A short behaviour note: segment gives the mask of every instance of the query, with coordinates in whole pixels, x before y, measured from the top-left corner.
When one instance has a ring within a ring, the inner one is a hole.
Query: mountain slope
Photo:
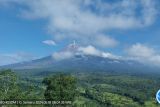
[[[35,60],[30,61],[21,63],[13,64],[8,65],[0,67],[0,68],[5,69],[14,69],[18,70],[31,69],[49,69],[54,71],[69,70],[73,70],[92,71],[107,71],[130,72],[143,72],[156,70],[152,68],[142,64],[136,61],[132,60],[126,60],[119,58],[112,57],[109,53],[105,53],[105,55],[109,55],[104,57],[104,53],[100,53],[101,52],[94,49],[95,48],[89,47],[90,52],[91,51],[94,51],[94,53],[98,53],[99,54],[96,54],[86,53],[86,51],[82,51],[83,48],[79,48],[78,46],[74,44],[70,44],[70,45],[58,52],[46,57]]]

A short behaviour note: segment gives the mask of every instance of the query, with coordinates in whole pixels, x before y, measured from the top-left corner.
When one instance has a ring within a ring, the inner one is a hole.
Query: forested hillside
[[[127,74],[129,75],[123,74],[119,74],[112,72],[90,72],[92,71],[84,72],[64,72],[66,73],[58,72],[49,72],[45,71],[45,75],[41,73],[43,75],[37,74],[30,74],[30,72],[27,74],[18,71],[6,70],[1,70],[0,73],[0,97],[1,101],[12,101],[16,100],[25,101],[70,101],[66,106],[83,107],[159,107],[155,99],[155,95],[160,86],[160,82],[159,78],[155,75],[145,74]],[[35,106],[40,107],[51,106],[49,105],[44,105],[25,105],[26,106]],[[20,107],[23,107],[24,105],[20,105]],[[17,104],[13,106],[18,106]],[[11,107],[14,105],[10,105]],[[65,105],[60,105],[63,106]]]

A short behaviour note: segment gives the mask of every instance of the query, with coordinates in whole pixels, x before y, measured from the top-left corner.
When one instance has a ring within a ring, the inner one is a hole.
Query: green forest
[[[62,107],[159,107],[155,99],[155,95],[160,86],[160,79],[156,73],[155,74],[145,73],[146,74],[140,73],[131,73],[133,74],[119,73],[110,71],[106,72],[84,71],[63,71],[59,72],[59,71],[55,72],[49,71],[38,71],[32,72],[35,70],[14,71],[16,70],[0,70],[0,101],[56,101],[60,103],[54,104],[39,104],[35,105],[31,104],[21,105],[23,104],[16,104],[12,105],[0,104],[4,107]]]

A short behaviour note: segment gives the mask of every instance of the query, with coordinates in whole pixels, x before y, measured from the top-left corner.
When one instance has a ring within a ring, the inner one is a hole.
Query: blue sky
[[[49,52],[52,52],[56,47],[53,48],[43,44],[42,41],[46,39],[51,39],[50,35],[48,34],[47,33],[45,27],[45,21],[43,20],[27,20],[17,16],[19,14],[16,12],[16,8],[15,10],[13,10],[9,8],[0,10],[0,30],[1,40],[0,38],[1,53],[9,53],[24,52],[28,52],[36,55],[43,56],[49,54]]]
[[[79,43],[78,44],[84,47],[91,46],[100,51],[107,52],[119,56],[127,57],[137,59],[146,62],[144,59],[148,59],[147,61],[153,63],[160,64],[160,55],[159,51],[160,47],[160,32],[159,30],[160,26],[159,15],[160,17],[158,4],[160,3],[159,0],[116,0],[112,1],[106,0],[61,0],[63,1],[55,0],[39,0],[39,3],[35,0],[0,0],[0,58],[1,60],[0,65],[12,63],[34,59],[52,54],[65,46],[75,40]]]

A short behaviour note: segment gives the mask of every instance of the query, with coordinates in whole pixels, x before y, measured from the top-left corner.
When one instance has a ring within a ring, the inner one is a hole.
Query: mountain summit
[[[70,44],[64,48],[60,51],[56,52],[49,56],[35,60],[30,61],[28,62],[12,64],[0,67],[1,68],[6,68],[22,70],[27,69],[39,69],[44,70],[49,69],[53,71],[69,70],[73,70],[94,71],[131,71],[144,71],[144,69],[149,70],[150,68],[136,61],[130,60],[125,60],[117,56],[111,55],[113,54],[108,53],[98,50],[94,47],[90,45],[86,47],[78,46],[75,42],[75,41],[71,44]]]
[[[76,52],[78,49],[79,48],[78,45],[74,39],[73,43],[70,44],[61,50],[62,51],[67,51]]]

